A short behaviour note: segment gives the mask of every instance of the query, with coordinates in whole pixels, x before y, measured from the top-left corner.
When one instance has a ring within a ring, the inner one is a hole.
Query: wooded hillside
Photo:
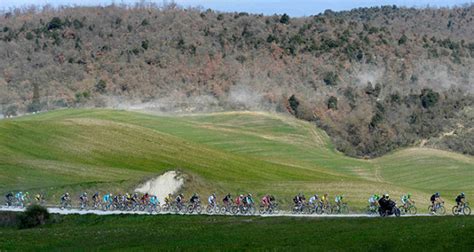
[[[293,113],[296,117],[314,122],[328,132],[338,149],[352,156],[378,156],[398,147],[416,144],[423,144],[474,155],[474,5],[445,9],[411,9],[392,6],[359,9],[343,12],[326,11],[322,14],[301,18],[293,18],[286,15],[263,16],[244,13],[221,13],[210,10],[184,9],[175,5],[159,6],[143,4],[132,7],[123,6],[25,9],[1,14],[0,22],[0,114],[9,115],[66,107],[143,106],[166,111],[259,110],[274,110]]]

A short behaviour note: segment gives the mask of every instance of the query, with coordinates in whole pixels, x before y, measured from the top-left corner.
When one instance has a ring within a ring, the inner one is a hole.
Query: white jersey
[[[215,200],[215,197],[212,195],[208,197],[208,203],[210,204],[214,204]]]
[[[309,203],[312,204],[316,203],[317,201],[317,200],[316,196],[312,196],[309,200]]]
[[[374,204],[376,203],[376,201],[375,197],[370,197],[368,201],[369,203]]]

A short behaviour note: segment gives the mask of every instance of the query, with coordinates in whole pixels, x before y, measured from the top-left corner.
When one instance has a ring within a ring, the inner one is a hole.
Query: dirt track
[[[155,213],[151,213],[144,211],[123,211],[115,210],[111,211],[93,210],[66,209],[62,209],[55,207],[51,207],[47,209],[51,213],[66,215],[73,214],[78,214],[82,215],[86,214],[105,215],[116,215],[120,214],[141,215],[152,215],[175,214],[173,213],[165,212]],[[251,216],[271,217],[290,217],[313,218],[370,218],[379,217],[378,215],[360,214],[324,214],[320,215],[314,214],[310,215],[306,214],[292,214],[288,212],[284,212],[277,214],[256,214]],[[7,211],[22,212],[25,210],[20,208],[4,207],[0,207],[0,211]],[[415,215],[403,215],[400,217],[434,216],[429,214],[417,214]],[[212,215],[205,213],[201,213],[201,215]],[[183,215],[197,215],[195,214],[180,214]],[[251,215],[235,215],[238,216],[249,216]],[[232,216],[234,215],[221,215],[223,216]],[[220,215],[222,214],[212,214],[215,215]]]

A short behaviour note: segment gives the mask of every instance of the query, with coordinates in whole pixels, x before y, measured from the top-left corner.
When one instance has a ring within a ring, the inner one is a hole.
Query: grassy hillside
[[[179,169],[187,175],[185,193],[196,191],[205,194],[215,190],[219,193],[239,193],[252,192],[258,195],[271,192],[284,202],[288,202],[295,193],[302,192],[306,194],[328,192],[332,196],[343,192],[351,205],[360,208],[364,207],[369,194],[376,192],[389,192],[396,197],[409,191],[415,194],[415,200],[426,209],[426,200],[431,192],[440,191],[451,202],[456,192],[465,191],[469,195],[474,195],[474,186],[471,182],[474,172],[474,158],[444,151],[414,148],[401,150],[375,160],[365,160],[350,158],[334,150],[327,135],[309,123],[281,115],[250,112],[235,112],[182,116],[161,116],[132,112],[105,110],[64,110],[0,121],[0,191],[15,190],[44,191],[51,198],[56,198],[66,190],[76,192],[83,190],[118,191],[131,190],[140,182],[169,170]]]
[[[445,251],[449,250],[470,251],[474,248],[474,241],[468,237],[474,230],[474,217],[444,217],[434,218],[426,217],[389,219],[371,218],[330,219],[298,218],[230,217],[191,216],[186,218],[171,215],[161,216],[90,216],[66,216],[47,226],[37,229],[19,230],[15,228],[0,227],[0,249],[5,250],[80,250],[143,250],[147,249],[208,251],[213,250],[268,250],[329,251]]]

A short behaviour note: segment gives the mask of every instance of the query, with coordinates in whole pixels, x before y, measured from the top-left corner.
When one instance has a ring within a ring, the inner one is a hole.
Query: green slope
[[[189,175],[184,192],[200,191],[203,195],[212,191],[238,193],[250,191],[258,195],[270,192],[287,202],[296,193],[301,191],[307,194],[315,192],[344,193],[350,204],[360,208],[364,207],[368,195],[374,192],[391,192],[395,197],[407,191],[417,194],[415,200],[422,204],[433,191],[447,192],[450,200],[460,190],[473,195],[474,158],[448,152],[426,149],[404,149],[375,160],[360,160],[347,157],[334,150],[327,135],[310,124],[283,115],[249,112],[235,112],[182,116],[161,116],[132,112],[105,110],[62,110],[32,116],[0,121],[0,191],[15,190],[39,190],[47,192],[50,197],[57,197],[65,190],[76,192],[83,190],[119,191],[130,190],[141,181],[169,170],[178,169]]]

